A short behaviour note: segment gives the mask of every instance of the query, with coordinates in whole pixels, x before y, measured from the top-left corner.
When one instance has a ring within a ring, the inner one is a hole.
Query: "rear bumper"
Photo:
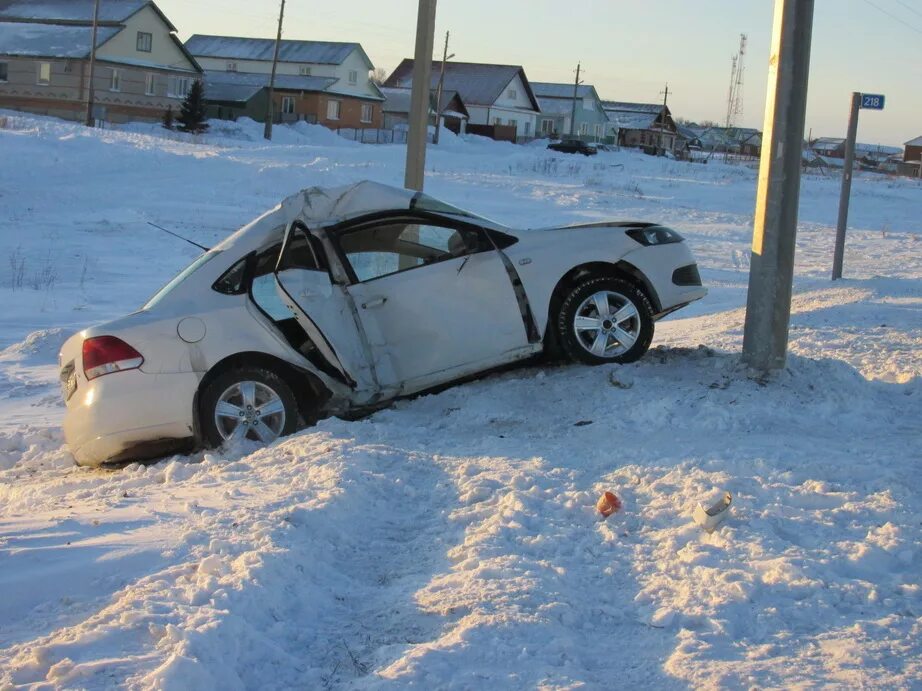
[[[106,375],[90,381],[80,377],[77,390],[68,402],[63,426],[65,439],[78,464],[94,466],[107,462],[156,457],[187,444],[193,437],[193,401],[199,379],[192,373],[170,374],[147,374],[138,369]]]

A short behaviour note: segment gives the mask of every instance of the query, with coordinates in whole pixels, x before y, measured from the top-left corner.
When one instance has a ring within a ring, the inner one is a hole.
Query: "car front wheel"
[[[653,309],[649,299],[635,284],[620,278],[593,278],[577,284],[564,299],[557,316],[556,328],[558,341],[569,359],[591,365],[610,363],[626,363],[636,361],[649,349],[654,333]]]
[[[246,367],[232,369],[218,376],[204,389],[201,399],[201,429],[206,442],[213,448],[228,442],[247,440],[268,445],[278,438],[293,433],[297,427],[298,411],[296,399],[290,387],[275,372],[257,367]]]

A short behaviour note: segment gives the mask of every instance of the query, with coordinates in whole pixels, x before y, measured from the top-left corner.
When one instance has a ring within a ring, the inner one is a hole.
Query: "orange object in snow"
[[[597,510],[606,518],[612,514],[619,511],[622,507],[622,501],[613,493],[606,491],[600,498],[597,503]]]

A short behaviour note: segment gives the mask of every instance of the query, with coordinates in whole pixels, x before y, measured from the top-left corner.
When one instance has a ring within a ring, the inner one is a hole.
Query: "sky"
[[[451,32],[449,51],[459,61],[523,65],[530,81],[572,82],[578,61],[582,66],[584,82],[595,86],[603,100],[660,102],[665,85],[669,83],[669,107],[676,118],[725,121],[732,57],[737,53],[742,32],[748,37],[745,65],[743,111],[734,124],[762,129],[774,0],[658,0],[654,3],[612,0],[440,0],[437,9],[435,55],[440,58],[446,30]],[[861,111],[858,141],[898,146],[922,134],[922,0],[816,0],[806,134],[844,138],[852,91],[886,95],[885,111]],[[391,72],[403,57],[413,57],[417,3],[413,0],[338,0],[334,3],[311,0],[286,0],[284,38],[360,42],[376,66]],[[158,4],[178,28],[183,41],[194,33],[274,37],[278,14],[277,2],[235,0],[158,0]]]

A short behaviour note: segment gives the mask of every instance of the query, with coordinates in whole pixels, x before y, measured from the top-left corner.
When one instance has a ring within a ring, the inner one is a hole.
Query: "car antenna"
[[[151,226],[161,230],[171,235],[187,242],[207,252],[211,249],[182,236],[178,234],[149,221],[146,223]]]

